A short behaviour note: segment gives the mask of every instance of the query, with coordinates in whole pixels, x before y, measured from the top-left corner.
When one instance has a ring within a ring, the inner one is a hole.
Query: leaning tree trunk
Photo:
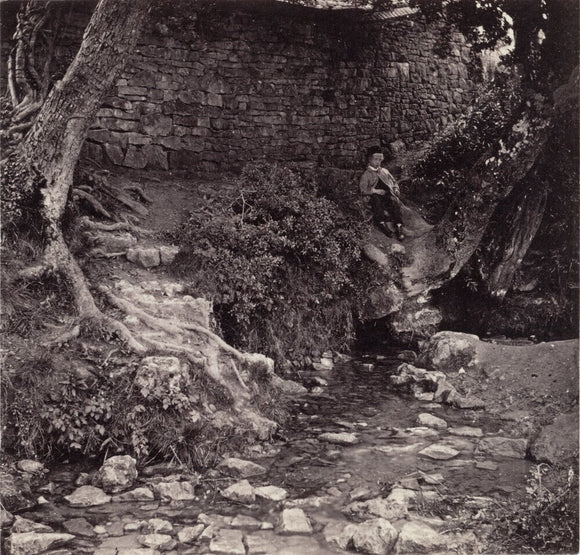
[[[44,103],[32,127],[12,156],[12,167],[23,168],[26,181],[22,188],[30,190],[40,189],[40,212],[46,244],[43,260],[39,266],[28,270],[28,274],[37,273],[49,268],[60,272],[69,280],[79,314],[83,317],[95,316],[100,313],[95,304],[83,274],[64,241],[61,224],[73,178],[73,174],[83,142],[105,95],[113,84],[136,44],[152,0],[100,0],[86,29],[80,49],[62,80],[56,83]]]
[[[493,222],[497,224],[496,228],[492,230],[490,241],[486,247],[480,266],[480,273],[487,292],[493,298],[502,300],[511,288],[517,271],[520,267],[523,259],[540,226],[546,206],[547,189],[532,176],[531,182],[527,183],[512,195],[507,203],[494,215]]]

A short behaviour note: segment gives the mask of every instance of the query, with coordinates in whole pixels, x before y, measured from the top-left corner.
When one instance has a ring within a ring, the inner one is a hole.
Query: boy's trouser
[[[387,191],[386,195],[371,194],[370,203],[373,216],[373,220],[375,224],[390,220],[396,225],[398,224],[402,224],[401,212],[398,200],[393,194]],[[386,211],[389,215],[384,215]]]

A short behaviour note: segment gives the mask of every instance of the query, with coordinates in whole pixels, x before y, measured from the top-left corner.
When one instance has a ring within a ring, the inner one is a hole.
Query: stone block
[[[144,156],[146,160],[146,167],[156,169],[168,170],[169,166],[167,154],[163,148],[159,146],[153,145],[145,145],[142,150]]]
[[[146,268],[154,267],[160,265],[160,254],[158,248],[151,247],[153,248],[133,248],[128,250],[126,254],[127,259],[132,262],[140,265]]]
[[[119,145],[115,144],[105,144],[104,148],[107,159],[112,163],[116,165],[123,165],[124,160],[125,156],[123,149]]]
[[[127,150],[127,152],[123,161],[124,166],[136,169],[142,169],[146,167],[147,161],[141,149],[133,145],[130,145]]]
[[[156,136],[167,136],[171,134],[173,122],[171,117],[160,114],[148,114],[142,117],[142,124],[144,132],[149,135]]]

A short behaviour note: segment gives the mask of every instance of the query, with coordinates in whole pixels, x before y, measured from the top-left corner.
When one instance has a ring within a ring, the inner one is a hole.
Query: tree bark
[[[487,293],[492,297],[501,300],[511,288],[516,274],[541,223],[546,205],[547,189],[533,179],[531,183],[527,183],[525,187],[510,198],[508,203],[495,215],[493,220],[497,225],[486,248],[486,254],[482,261],[480,273],[484,281]]]
[[[14,155],[21,165],[26,168],[23,186],[27,189],[39,189],[41,194],[40,212],[46,244],[42,265],[62,272],[69,282],[80,315],[90,317],[99,313],[82,272],[69,251],[62,233],[61,224],[73,178],[73,174],[83,142],[105,95],[113,84],[135,46],[152,0],[100,0],[86,29],[80,49],[61,81],[57,82],[49,94],[29,132],[15,150]]]

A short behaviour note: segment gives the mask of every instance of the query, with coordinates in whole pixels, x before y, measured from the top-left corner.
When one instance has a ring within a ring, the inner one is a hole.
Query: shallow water
[[[440,482],[422,489],[452,498],[485,496],[499,500],[524,487],[529,461],[503,457],[492,460],[498,467],[490,470],[476,468],[475,461],[489,461],[474,454],[477,438],[452,436],[447,430],[439,430],[437,437],[416,437],[405,430],[415,427],[418,414],[427,412],[445,420],[449,426],[475,426],[481,428],[484,434],[501,434],[501,423],[480,412],[459,410],[418,400],[393,391],[387,378],[402,362],[395,357],[380,357],[370,369],[368,356],[323,373],[315,372],[302,374],[306,384],[316,376],[324,378],[329,385],[294,401],[291,420],[282,432],[285,437],[245,458],[268,468],[267,474],[249,479],[253,486],[274,485],[287,489],[289,496],[286,504],[302,506],[313,524],[314,532],[310,537],[278,536],[275,531],[244,531],[247,553],[270,552],[250,549],[247,541],[262,541],[272,549],[271,553],[307,554],[341,552],[338,548],[327,545],[321,531],[326,522],[346,519],[340,510],[351,501],[351,493],[363,487],[373,493],[369,497],[385,494],[401,479],[419,478],[425,474],[441,474]],[[177,530],[181,526],[194,524],[199,513],[235,516],[242,514],[275,524],[283,506],[273,503],[238,504],[222,498],[219,494],[203,496],[212,490],[210,481],[201,483],[198,501],[165,505],[157,503],[112,503],[86,509],[69,507],[61,496],[75,489],[64,467],[51,474],[52,481],[60,481],[55,494],[47,497],[66,519],[84,517],[93,525],[101,524],[107,528],[107,536],[76,539],[72,548],[72,553],[114,553],[139,547],[138,532],[128,533],[122,529],[126,523],[156,518],[167,518]],[[434,442],[449,442],[460,454],[449,460],[431,460],[418,452]],[[354,432],[358,438],[356,445],[338,445],[319,440],[319,436],[326,432]],[[207,542],[194,545],[179,544],[174,552],[209,553]],[[224,487],[231,483],[216,477],[217,484]],[[49,520],[50,507],[45,507],[45,521]]]

